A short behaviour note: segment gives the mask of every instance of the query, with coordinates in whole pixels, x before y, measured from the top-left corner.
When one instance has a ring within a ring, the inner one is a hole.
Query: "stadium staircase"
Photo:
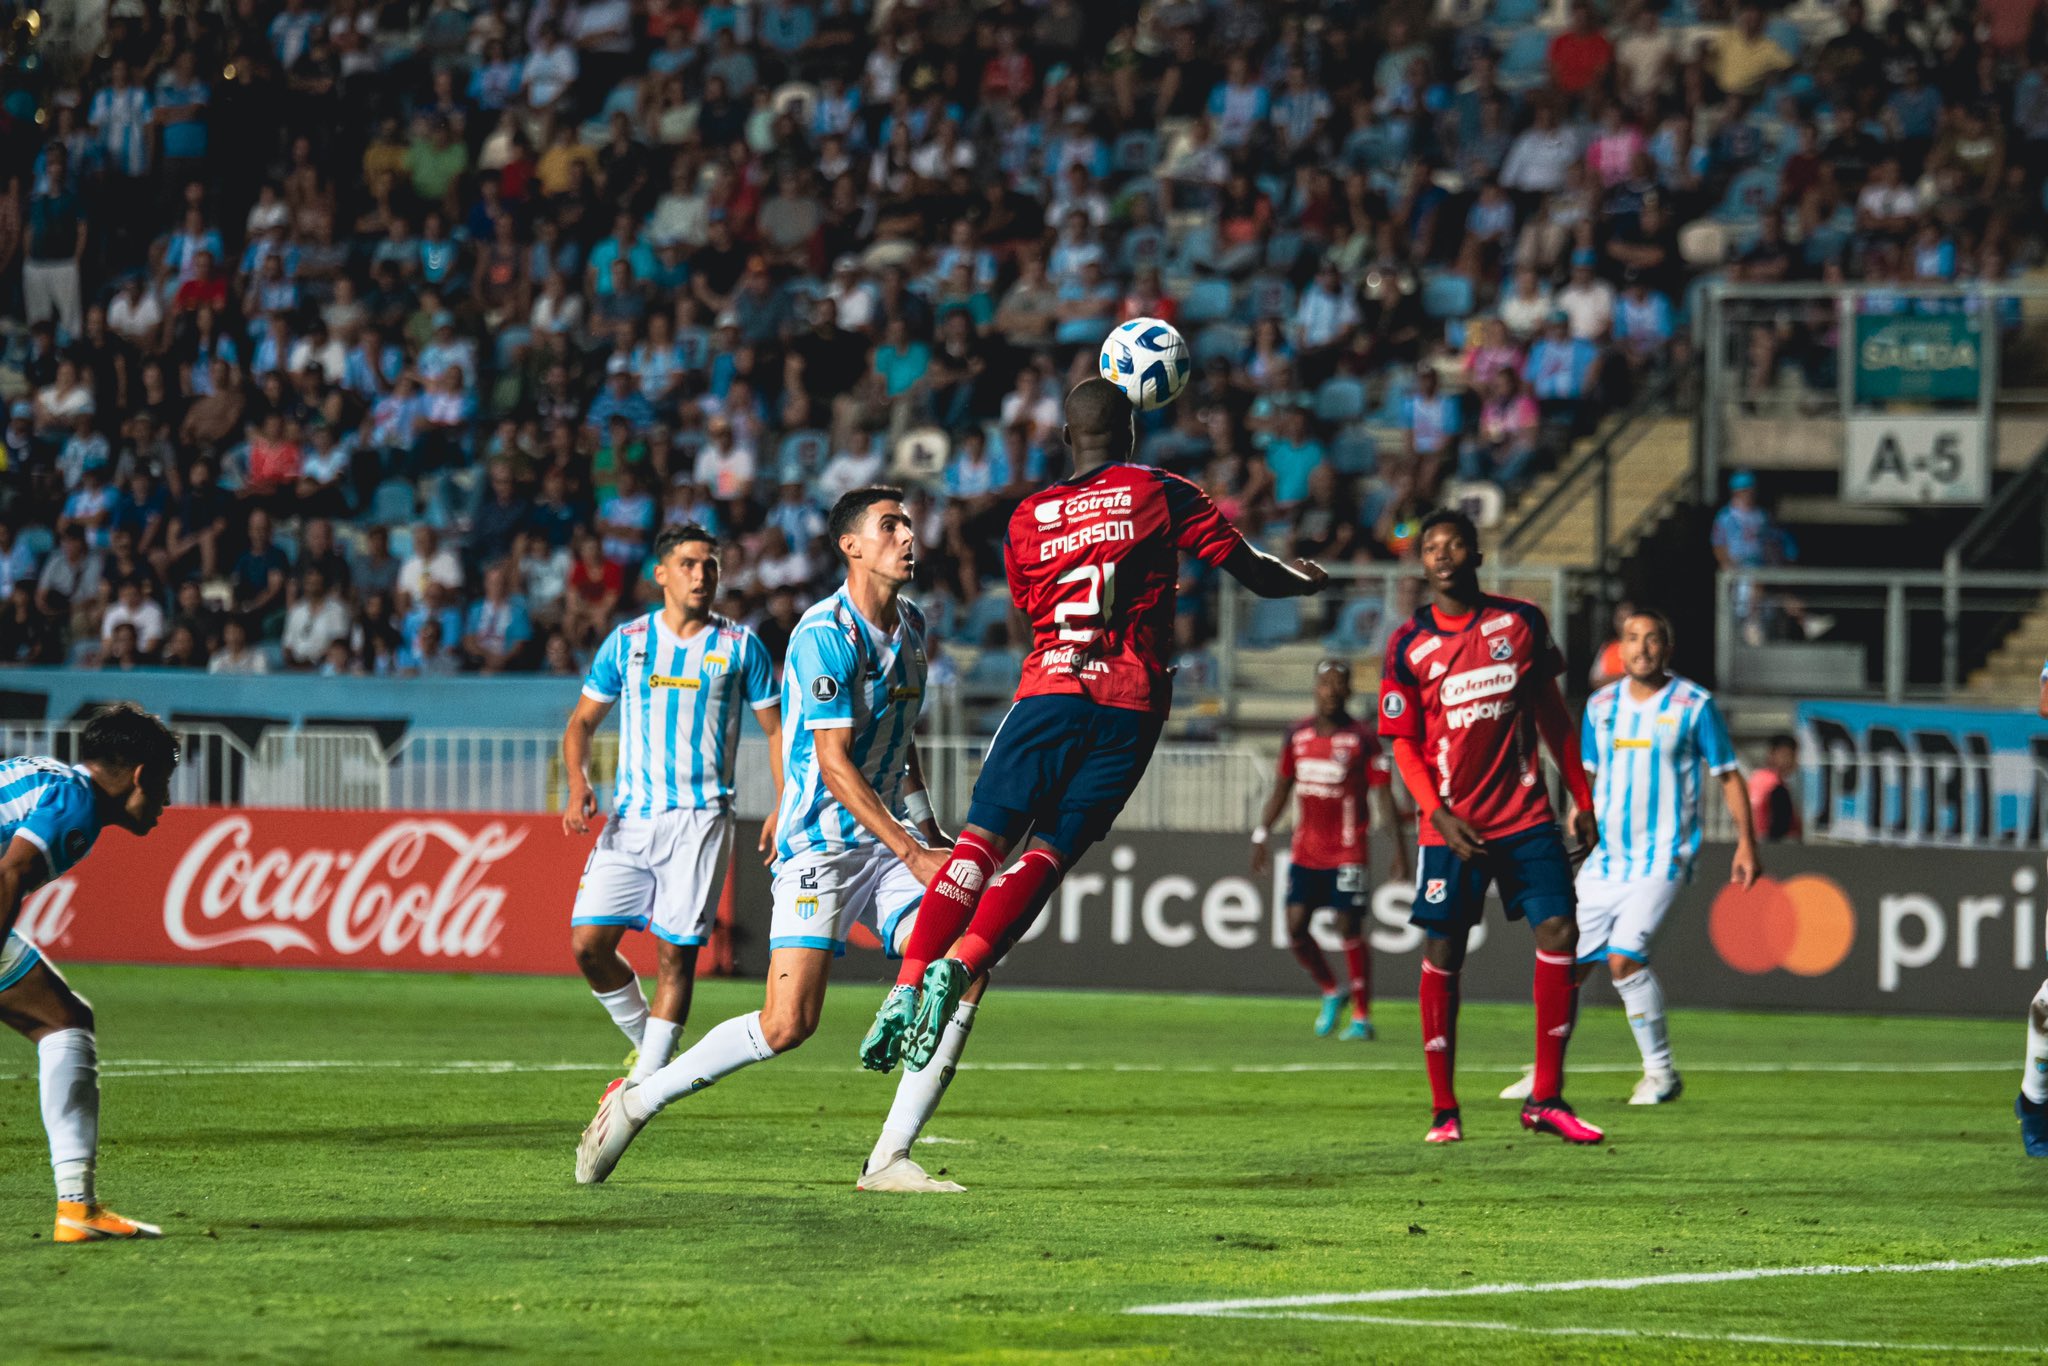
[[[2048,659],[2048,601],[2037,599],[2034,609],[2022,617],[2015,628],[1979,669],[1970,674],[1959,700],[1969,705],[2029,710],[2036,703],[2043,661]]]
[[[1541,477],[1528,490],[1500,541],[1512,565],[1592,569],[1624,564],[1681,503],[1692,475],[1692,420],[1657,407],[1628,414],[1589,438],[1556,470]],[[1605,546],[1600,546],[1601,461],[1606,461],[1609,503]]]

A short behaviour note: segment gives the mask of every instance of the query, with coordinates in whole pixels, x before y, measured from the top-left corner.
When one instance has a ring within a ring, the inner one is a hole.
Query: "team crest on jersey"
[[[799,919],[807,920],[818,913],[820,905],[819,898],[815,896],[799,896],[794,903],[793,909]]]
[[[1447,894],[1447,881],[1443,879],[1428,879],[1425,885],[1425,900],[1432,904],[1441,904],[1445,901]]]
[[[1405,700],[1400,693],[1391,691],[1382,696],[1381,709],[1384,716],[1389,719],[1397,719],[1405,714],[1406,706]]]
[[[704,672],[708,675],[715,675],[725,673],[730,666],[730,658],[724,655],[708,654],[703,659]]]
[[[1513,651],[1512,642],[1504,637],[1500,637],[1489,643],[1489,656],[1496,661],[1505,661],[1511,658]]]
[[[811,681],[810,688],[811,696],[818,702],[829,703],[839,695],[839,686],[836,680],[828,675],[821,675]]]

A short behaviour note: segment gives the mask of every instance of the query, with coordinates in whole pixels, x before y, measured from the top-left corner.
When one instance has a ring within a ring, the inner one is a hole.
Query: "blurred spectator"
[[[222,646],[212,656],[207,665],[208,674],[259,675],[270,673],[269,661],[261,650],[251,644],[251,632],[247,620],[239,615],[231,615],[224,623],[222,629]]]
[[[1768,742],[1764,762],[1751,771],[1749,778],[1749,795],[1754,823],[1759,839],[1768,842],[1799,841],[1802,837],[1802,819],[1795,784],[1799,766],[1799,749],[1797,740],[1789,734],[1776,734]]]
[[[350,629],[350,619],[347,607],[332,590],[327,576],[320,567],[314,566],[303,570],[297,601],[287,611],[283,634],[283,652],[286,665],[297,670],[319,667],[332,643],[346,640]]]

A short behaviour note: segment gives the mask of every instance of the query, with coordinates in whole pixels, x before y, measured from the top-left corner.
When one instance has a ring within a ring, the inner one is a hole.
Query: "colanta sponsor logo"
[[[1450,674],[1442,683],[1439,692],[1439,702],[1445,706],[1455,706],[1470,701],[1511,691],[1515,685],[1519,670],[1511,663],[1495,667]]]

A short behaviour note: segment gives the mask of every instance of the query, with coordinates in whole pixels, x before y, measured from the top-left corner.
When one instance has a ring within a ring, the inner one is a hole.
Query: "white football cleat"
[[[965,1187],[957,1183],[932,1177],[904,1152],[873,1172],[864,1171],[856,1185],[856,1190],[868,1192],[965,1193]]]
[[[1682,1078],[1674,1071],[1669,1073],[1644,1075],[1635,1086],[1629,1099],[1629,1105],[1645,1106],[1669,1103],[1678,1099],[1683,1091]]]
[[[580,1184],[601,1183],[609,1176],[633,1139],[646,1123],[646,1118],[632,1119],[625,1110],[623,1098],[636,1087],[622,1078],[613,1081],[605,1091],[595,1116],[580,1137],[576,1152],[575,1179]]]
[[[1533,1067],[1525,1067],[1521,1078],[1499,1091],[1499,1098],[1505,1100],[1527,1100],[1532,1097],[1533,1087]]]

